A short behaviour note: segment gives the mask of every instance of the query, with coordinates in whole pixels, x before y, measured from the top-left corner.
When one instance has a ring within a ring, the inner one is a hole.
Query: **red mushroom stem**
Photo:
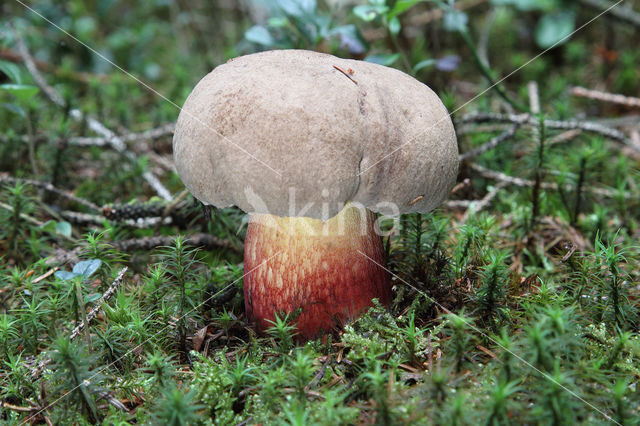
[[[348,321],[356,318],[372,305],[372,299],[376,298],[385,306],[392,300],[389,273],[379,265],[386,265],[380,234],[375,232],[376,216],[369,210],[348,205],[339,214],[327,221],[302,217],[282,217],[265,214],[253,214],[250,219],[245,241],[244,267],[245,271],[244,284],[245,305],[248,319],[256,324],[260,332],[271,327],[276,314],[297,314],[295,321],[299,338],[309,339],[342,326]]]

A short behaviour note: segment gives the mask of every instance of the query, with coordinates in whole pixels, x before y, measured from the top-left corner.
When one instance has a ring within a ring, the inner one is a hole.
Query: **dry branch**
[[[109,300],[115,293],[122,283],[124,275],[129,267],[125,266],[118,274],[115,279],[89,312],[86,317],[86,321],[90,324],[96,317],[98,313],[102,308],[102,304]],[[83,321],[76,327],[72,331],[69,338],[73,340],[80,335],[85,326],[85,322]]]
[[[480,173],[480,175],[486,178],[497,180],[509,184],[522,187],[531,187],[534,185],[534,181],[517,177],[510,176],[503,173],[492,170],[475,163],[470,163],[470,167],[474,170]],[[630,199],[634,196],[628,192],[621,192],[604,188],[586,187],[585,189],[595,195],[611,198],[621,196],[626,199]],[[548,182],[542,182],[540,186],[542,189],[553,190],[558,190],[560,186],[556,183]],[[575,186],[568,184],[563,187],[566,191],[572,191]]]
[[[96,304],[87,315],[86,322],[89,323],[94,319],[95,319],[98,313],[102,308],[103,304],[113,296],[122,283],[124,275],[129,267],[125,266],[118,274],[107,290],[103,294]],[[46,356],[31,369],[32,379],[37,379],[51,361],[50,356],[44,355]],[[85,326],[85,322],[84,321],[72,330],[69,339],[72,341],[79,336]]]
[[[48,73],[51,73],[61,78],[70,79],[84,83],[89,83],[93,81],[99,81],[103,82],[108,80],[108,75],[96,74],[92,74],[84,72],[78,72],[60,68],[46,62],[35,60],[33,61],[38,70]],[[4,48],[6,49],[0,49],[0,58],[15,63],[22,63],[23,60],[20,54],[12,50]]]
[[[484,144],[478,147],[459,155],[458,159],[461,162],[471,158],[475,157],[496,147],[505,141],[511,138],[515,135],[516,130],[519,128],[520,124],[516,124],[508,130],[493,138]]]
[[[117,241],[111,243],[117,250],[128,252],[136,250],[151,250],[157,247],[166,246],[171,246],[176,238],[175,236],[154,236],[152,237],[147,237]],[[236,249],[228,240],[221,239],[206,233],[198,233],[187,236],[184,243],[196,247],[203,247],[209,249],[219,248],[226,249]]]
[[[6,182],[14,184],[17,183],[25,183],[34,186],[68,199],[98,212],[100,209],[97,205],[89,201],[76,196],[70,192],[59,189],[50,183],[36,180],[17,178],[9,176],[4,174],[0,174],[0,183]]]
[[[571,95],[579,97],[584,97],[590,99],[599,100],[605,102],[620,104],[629,107],[640,107],[640,98],[624,96],[625,95],[611,93],[602,91],[584,88],[585,87],[576,86],[571,89]]]
[[[612,128],[592,122],[575,120],[565,121],[544,119],[544,127],[551,129],[561,129],[566,130],[579,129],[583,131],[599,134],[608,138],[626,145],[640,153],[640,148],[636,146],[632,142],[624,133]],[[457,122],[462,124],[467,123],[506,122],[523,125],[530,125],[535,126],[539,124],[537,118],[527,114],[511,114],[489,113],[471,113],[461,117]]]
[[[477,201],[473,201],[465,212],[461,221],[461,223],[466,223],[469,218],[472,214],[478,213],[482,210],[489,205],[489,204],[498,193],[502,189],[508,185],[508,183],[504,181],[500,181],[495,185],[494,189],[487,193],[482,199]]]
[[[579,0],[584,4],[595,9],[600,12],[607,10],[609,10],[607,16],[614,18],[621,22],[640,28],[640,14],[636,12],[629,6],[622,6],[612,7],[615,3],[603,0]]]
[[[156,236],[154,237],[145,237],[137,239],[130,239],[111,242],[109,244],[119,251],[128,252],[136,250],[151,250],[158,247],[172,245],[177,236]],[[239,251],[230,241],[218,238],[205,233],[196,233],[185,238],[185,244],[195,247],[202,247],[206,249],[227,249]],[[45,265],[74,264],[80,260],[79,256],[82,251],[82,247],[78,246],[72,250],[57,249],[52,256],[46,259]]]
[[[49,85],[40,73],[24,41],[18,31],[13,30],[16,40],[19,52],[25,65],[37,84],[52,102],[60,107],[66,108],[65,102],[59,93]],[[135,163],[136,159],[134,154],[126,150],[125,142],[116,134],[94,118],[88,116],[78,109],[71,109],[68,114],[75,120],[81,122],[86,122],[88,126],[91,130],[105,138],[113,148],[124,156],[129,160]],[[142,175],[147,182],[159,196],[168,201],[172,200],[171,194],[153,173],[146,171]]]
[[[127,134],[116,136],[124,142],[136,142],[157,139],[165,136],[172,135],[175,127],[175,123],[168,123],[158,127],[136,133],[132,132]],[[69,144],[80,146],[104,146],[111,145],[111,138],[105,137],[76,137],[69,140]]]

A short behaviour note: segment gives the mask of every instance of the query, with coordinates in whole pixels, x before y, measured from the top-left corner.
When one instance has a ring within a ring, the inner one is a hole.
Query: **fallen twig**
[[[514,136],[516,131],[520,126],[520,124],[516,124],[508,130],[493,138],[484,144],[478,147],[459,155],[458,159],[461,162],[479,155],[492,149]]]
[[[551,138],[546,142],[548,146],[551,146],[557,144],[566,142],[571,140],[578,136],[582,133],[582,129],[572,129],[561,133]]]
[[[55,250],[53,255],[49,256],[45,261],[45,265],[50,266],[50,265],[71,264],[76,264],[79,260],[79,256],[82,251],[83,247],[81,246],[76,246],[73,250],[67,251],[63,249],[59,248]]]
[[[99,311],[103,308],[102,304],[109,300],[115,293],[122,283],[123,282],[123,278],[129,267],[124,266],[115,279],[89,312],[86,317],[86,321],[90,324],[96,317]],[[85,322],[83,321],[77,326],[73,329],[69,337],[71,341],[78,337],[82,331],[85,327]]]
[[[55,186],[48,182],[21,178],[16,178],[8,175],[0,174],[0,183],[4,182],[13,183],[25,183],[43,189],[47,191],[68,199],[98,212],[100,209],[97,205],[89,201],[76,196],[70,192],[56,188]]]
[[[544,127],[552,129],[563,129],[567,130],[576,129],[599,134],[608,138],[624,144],[639,152],[640,148],[636,147],[624,133],[612,128],[595,123],[575,120],[569,121],[565,121],[544,119]],[[468,123],[473,122],[477,123],[490,122],[509,122],[514,124],[527,125],[539,125],[537,118],[527,114],[511,114],[489,113],[477,113],[466,114],[457,120],[458,123]]]
[[[82,213],[66,210],[59,213],[64,219],[74,224],[83,225],[92,225],[101,226],[105,220],[111,220],[104,216]],[[168,217],[163,219],[160,217],[143,217],[145,218],[128,219],[120,221],[117,221],[119,224],[139,229],[146,229],[151,228],[161,223],[165,225],[168,225],[172,223],[172,218]]]
[[[92,74],[84,72],[78,72],[60,68],[46,62],[35,60],[33,61],[38,70],[48,73],[51,73],[61,78],[65,78],[75,80],[84,83],[89,83],[93,81],[99,81],[103,82],[108,80],[108,76],[103,74]],[[23,60],[20,54],[12,50],[4,48],[6,49],[0,49],[0,58],[15,63],[22,63]]]
[[[119,251],[128,252],[136,250],[151,250],[157,247],[166,246],[170,246],[177,236],[155,236],[153,237],[147,237],[110,242],[109,244]],[[227,249],[239,251],[237,247],[227,240],[221,239],[205,233],[197,233],[186,237],[185,243],[194,247],[202,247],[206,249]],[[48,257],[45,262],[46,265],[73,264],[79,262],[79,256],[83,248],[79,246],[69,251],[61,249],[57,249],[52,256]]]
[[[534,181],[517,177],[510,176],[503,173],[492,170],[475,163],[471,163],[469,167],[478,172],[484,177],[504,182],[513,185],[523,187],[531,187],[534,185]],[[630,199],[633,198],[632,194],[603,188],[589,187],[585,187],[585,189],[595,195],[611,198],[621,196],[626,199]],[[553,190],[558,190],[559,188],[558,184],[550,182],[541,182],[540,186],[542,189]],[[568,184],[563,187],[569,191],[574,189],[573,185]]]
[[[39,227],[43,225],[43,222],[39,221],[36,219],[24,213],[20,213],[20,218],[21,218],[26,221],[35,226]],[[0,202],[0,208],[6,209],[7,210],[12,213],[14,212],[14,208],[11,206],[3,202]]]
[[[51,269],[45,273],[41,275],[32,281],[33,284],[35,284],[47,278],[55,273],[59,268],[57,267]]]
[[[326,369],[329,364],[331,360],[331,355],[327,356],[320,369],[316,375],[315,375],[313,380],[306,386],[304,390],[308,391],[311,389],[316,387],[323,378],[325,374]]]
[[[467,208],[473,203],[477,201],[475,200],[448,200],[444,202],[444,206],[451,208]]]
[[[52,102],[60,107],[66,108],[65,101],[57,91],[51,87],[41,75],[34,62],[33,58],[19,32],[14,30],[14,32],[19,52],[25,65],[37,84]],[[136,159],[134,154],[126,150],[126,144],[122,139],[96,119],[88,116],[78,109],[71,109],[68,114],[75,120],[81,122],[86,122],[89,128],[106,139],[115,150],[125,156],[129,160],[135,163]],[[147,171],[143,173],[143,177],[156,193],[165,200],[171,201],[173,197],[170,193],[153,173]]]
[[[629,107],[640,107],[640,98],[624,96],[625,95],[609,93],[577,86],[571,89],[571,94],[574,96],[587,98],[612,103],[620,104]]]
[[[122,135],[113,135],[124,142],[136,142],[155,139],[165,136],[172,135],[175,127],[175,123],[169,123],[159,127],[136,133],[130,133]],[[111,145],[111,141],[114,137],[108,137],[76,137],[69,140],[69,144],[80,146],[104,146]]]
[[[615,4],[608,1],[602,0],[579,0],[584,4],[601,12],[608,10],[607,15],[620,21],[631,25],[640,28],[640,15],[628,6],[623,6],[611,7]]]
[[[103,304],[113,296],[122,283],[124,275],[129,268],[125,266],[118,274],[107,290],[103,294],[96,304],[87,315],[86,318],[87,323],[90,323],[97,315],[99,311],[103,308]],[[51,361],[50,356],[44,355],[46,356],[31,369],[32,380],[38,378]],[[80,335],[86,325],[84,321],[72,330],[69,338],[71,342]]]
[[[147,237],[117,241],[111,243],[117,250],[128,252],[135,250],[150,250],[159,247],[172,245],[176,237],[174,236],[155,236],[151,237]],[[210,249],[216,248],[231,249],[236,249],[228,240],[221,239],[206,233],[197,233],[186,237],[185,243],[195,247],[202,247]]]
[[[462,219],[461,218],[461,223],[466,223],[472,213],[473,214],[478,213],[486,207],[493,199],[497,195],[499,191],[508,185],[508,183],[504,181],[500,181],[495,185],[494,189],[489,192],[480,200],[475,201],[471,202],[469,206],[465,212]]]

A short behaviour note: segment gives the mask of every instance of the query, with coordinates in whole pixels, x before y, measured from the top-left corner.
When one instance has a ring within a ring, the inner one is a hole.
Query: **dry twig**
[[[137,142],[161,138],[165,136],[172,135],[175,127],[175,123],[169,123],[158,127],[136,133],[131,133],[115,136],[124,142]],[[76,137],[69,140],[69,144],[80,146],[104,146],[111,145],[111,140],[114,138],[104,137]]]
[[[171,245],[177,236],[155,236],[153,237],[147,237],[110,242],[109,244],[119,251],[128,252],[136,250],[151,250],[158,247]],[[205,233],[197,233],[186,237],[185,243],[194,247],[202,247],[206,249],[228,249],[238,251],[237,247],[228,240],[221,239]],[[56,250],[45,262],[46,265],[73,264],[78,262],[83,247],[79,246],[69,251],[61,249]]]
[[[615,94],[607,92],[603,92],[598,90],[589,89],[577,86],[571,89],[571,95],[579,97],[583,97],[591,99],[598,100],[605,102],[620,104],[629,107],[640,107],[640,98],[626,96],[619,94]]]
[[[523,187],[531,187],[534,185],[534,181],[517,177],[510,176],[503,173],[492,170],[475,163],[471,163],[470,167],[484,177],[504,182],[513,185]],[[628,192],[621,192],[604,188],[589,187],[585,187],[585,189],[595,195],[611,198],[621,196],[626,199],[630,199],[634,197]],[[550,190],[558,190],[559,188],[558,184],[550,182],[541,182],[540,188]],[[573,185],[568,184],[563,186],[565,190],[570,191],[574,189]]]
[[[68,199],[98,212],[100,209],[97,205],[89,201],[76,196],[70,192],[56,188],[52,183],[35,180],[18,178],[3,174],[0,174],[0,183],[5,182],[14,184],[17,183],[25,183],[34,186]]]
[[[27,47],[19,32],[14,30],[14,32],[19,52],[25,65],[37,84],[52,102],[60,107],[66,108],[64,100],[58,92],[50,86],[42,76],[36,66],[32,56],[29,52]],[[89,128],[106,139],[113,148],[124,156],[129,160],[135,163],[136,159],[134,154],[126,150],[126,144],[122,139],[96,119],[88,116],[78,109],[74,109],[69,110],[69,115],[75,120],[81,122],[86,122]],[[146,171],[142,175],[147,182],[159,196],[166,200],[171,201],[173,197],[160,181],[153,173]]]
[[[157,247],[172,245],[176,237],[174,236],[155,236],[151,237],[147,237],[117,241],[111,243],[117,250],[128,252],[135,250],[151,250]],[[192,235],[187,236],[185,240],[186,244],[196,247],[203,247],[209,249],[236,249],[228,240],[221,239],[206,233],[197,233]]]
[[[86,317],[86,321],[90,324],[97,316],[99,311],[102,309],[102,305],[112,297],[123,282],[123,278],[128,268],[125,266],[118,274],[115,279],[89,312]],[[78,337],[82,331],[85,327],[85,322],[83,321],[71,331],[70,337],[69,337],[71,341]]]
[[[511,138],[515,135],[516,130],[520,127],[520,124],[515,124],[508,130],[493,138],[484,144],[478,147],[459,155],[458,159],[461,162],[477,156],[494,148],[501,144],[503,142]]]
[[[544,119],[544,127],[551,129],[562,129],[566,130],[579,129],[588,132],[596,133],[626,145],[639,152],[640,148],[636,147],[624,133],[612,128],[601,125],[593,122],[572,120],[573,121],[565,121]],[[511,114],[489,113],[473,113],[462,116],[457,122],[462,123],[507,122],[515,124],[535,126],[539,124],[537,118],[527,114]]]
[[[492,190],[485,195],[481,200],[471,202],[469,206],[465,212],[461,221],[461,224],[466,223],[469,218],[471,214],[475,214],[479,212],[489,205],[489,204],[498,193],[502,189],[508,185],[508,183],[504,181],[499,181]]]
[[[621,22],[640,28],[640,14],[636,12],[629,6],[610,7],[615,3],[603,0],[579,0],[584,4],[597,10],[600,12],[608,10],[607,16],[614,18]]]
[[[112,297],[123,282],[123,278],[128,268],[125,266],[118,274],[107,290],[103,294],[96,304],[86,316],[86,322],[87,324],[97,317],[98,312],[102,309],[104,303]],[[35,367],[31,369],[31,374],[33,379],[37,379],[51,361],[50,356],[45,356],[41,361],[37,363]],[[71,342],[80,335],[86,325],[84,321],[72,330],[69,338]]]

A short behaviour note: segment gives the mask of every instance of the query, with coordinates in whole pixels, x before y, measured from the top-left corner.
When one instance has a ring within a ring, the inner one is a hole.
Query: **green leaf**
[[[248,41],[265,46],[269,47],[274,45],[275,41],[274,39],[266,28],[262,26],[254,26],[245,32],[245,37]]]
[[[562,44],[569,40],[569,37],[575,28],[575,13],[567,10],[563,10],[558,12],[544,15],[539,21],[535,30],[535,40],[538,46],[543,49],[548,48],[557,44]]]
[[[0,60],[0,71],[7,75],[12,82],[17,84],[21,84],[22,82],[21,74],[20,69],[17,65],[4,60]]]
[[[505,5],[509,5],[514,7],[519,10],[524,11],[530,11],[534,10],[549,11],[554,9],[557,5],[556,0],[491,0],[491,4],[498,6]]]
[[[445,30],[453,32],[457,31],[461,31],[465,30],[467,26],[468,18],[467,14],[461,11],[452,9],[446,11],[444,16],[443,23]]]
[[[386,66],[390,66],[394,63],[402,56],[398,53],[392,54],[375,54],[369,55],[365,58],[365,62],[366,61]]]
[[[412,69],[413,73],[415,73],[425,68],[430,67],[436,64],[436,59],[427,59],[417,63]]]
[[[62,280],[69,280],[73,279],[78,276],[80,276],[80,274],[72,273],[74,272],[62,271],[56,271],[54,275],[58,278]]]
[[[17,105],[10,103],[2,103],[0,106],[1,106],[6,109],[21,116],[21,117],[26,118],[26,113],[23,108]]]
[[[401,26],[400,20],[396,17],[392,17],[388,24],[388,27],[391,34],[396,35],[400,32]]]
[[[393,8],[387,15],[388,18],[392,18],[397,16],[401,14],[416,4],[420,2],[429,1],[427,0],[400,0],[395,3]]]
[[[64,221],[62,222],[58,222],[55,226],[55,232],[56,232],[62,235],[69,237],[71,236],[71,230],[72,232],[71,224],[68,222]]]
[[[95,294],[90,294],[85,296],[84,298],[84,302],[85,304],[94,302],[95,301],[100,299],[101,298],[101,294],[97,293],[93,293]]]
[[[50,220],[48,220],[48,221],[39,226],[39,229],[50,233],[54,233],[56,229],[57,224],[56,221]]]
[[[15,84],[0,84],[0,89],[12,94],[13,96],[21,102],[24,103],[28,102],[31,98],[37,94],[39,90],[36,86],[29,85]]]
[[[272,17],[268,19],[267,23],[268,27],[273,28],[281,28],[285,27],[289,24],[289,20],[285,17]]]
[[[297,18],[301,18],[305,16],[310,17],[316,14],[317,5],[316,0],[278,0],[276,3],[280,9],[284,11],[287,15],[292,16]]]
[[[371,5],[362,5],[354,7],[353,12],[357,17],[366,22],[372,21],[379,16],[385,14],[389,10],[387,6]]]
[[[98,270],[101,265],[102,261],[99,259],[90,259],[92,260],[81,261],[76,264],[73,268],[73,273],[78,275],[82,275],[84,279],[88,278],[94,273]]]

